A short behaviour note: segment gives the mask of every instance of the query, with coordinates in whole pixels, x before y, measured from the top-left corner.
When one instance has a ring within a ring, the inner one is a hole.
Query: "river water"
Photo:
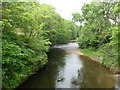
[[[27,81],[22,84],[19,88],[113,88],[113,90],[116,84],[116,80],[115,79],[110,72],[110,71],[97,62],[91,60],[87,57],[83,55],[84,56],[81,56],[75,53],[79,51],[79,48],[77,43],[67,43],[69,44],[60,45],[56,45],[51,48],[49,53],[48,54],[48,62],[46,66],[41,70],[37,71],[37,73],[31,76]]]

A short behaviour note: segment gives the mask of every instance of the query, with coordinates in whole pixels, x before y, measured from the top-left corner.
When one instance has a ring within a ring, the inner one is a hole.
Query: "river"
[[[25,82],[21,85],[20,86],[19,88],[112,88],[114,89],[116,85],[116,81],[115,79],[110,72],[110,71],[97,62],[95,61],[90,60],[90,59],[83,55],[84,56],[81,56],[75,53],[75,52],[79,51],[79,48],[77,43],[67,43],[69,44],[57,45],[53,46],[50,50],[48,54],[48,62],[46,66],[42,69],[38,71],[37,72],[37,73],[33,75]]]

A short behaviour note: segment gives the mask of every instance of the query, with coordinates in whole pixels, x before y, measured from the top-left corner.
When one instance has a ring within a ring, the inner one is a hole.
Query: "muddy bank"
[[[69,51],[71,53],[75,53],[81,56],[85,56],[89,58],[91,60],[95,61],[100,62],[100,57],[96,56],[90,56],[85,54],[81,52],[79,52],[81,51],[77,49],[73,49],[71,50],[66,50]]]
[[[109,69],[110,72],[114,75],[118,75],[118,73],[119,75],[118,70],[114,70],[108,67],[102,63],[100,63],[101,57],[95,56],[90,56],[85,54],[80,51],[79,46],[73,47],[71,47],[67,46],[70,48],[64,48],[66,52],[73,53],[77,54],[83,57],[87,57],[87,59],[94,61],[101,64],[102,65],[108,69]],[[76,49],[76,47],[77,47],[77,48]]]
[[[113,75],[118,76],[120,75],[120,71],[119,73],[120,69],[120,67],[116,69],[112,69],[106,66],[105,64],[101,63],[100,62],[101,58],[97,56],[90,56],[83,53],[79,51],[79,52],[76,53],[79,54],[81,56],[86,56],[91,59],[88,60],[92,60],[98,62],[108,69],[110,70]]]
[[[81,56],[86,57],[90,60],[92,60],[99,63],[108,69],[113,75],[113,76],[116,80],[118,85],[117,84],[118,88],[120,85],[120,81],[119,83],[120,79],[120,73],[118,71],[120,70],[114,70],[108,67],[102,63],[100,63],[100,59],[102,58],[95,56],[89,56],[79,51],[75,52],[75,53],[80,55]],[[120,68],[119,67],[119,69],[120,69]]]
[[[90,60],[92,60],[99,63],[109,70],[113,75],[114,79],[115,78],[117,82],[117,87],[120,87],[120,81],[119,83],[120,79],[120,72],[117,71],[120,71],[120,66],[119,69],[116,70],[115,68],[115,70],[108,67],[102,63],[100,63],[100,59],[102,58],[95,56],[89,56],[79,51],[78,51],[74,53],[81,55],[80,56],[86,57]]]

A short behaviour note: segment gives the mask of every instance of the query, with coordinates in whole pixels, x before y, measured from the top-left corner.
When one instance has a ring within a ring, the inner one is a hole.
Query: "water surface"
[[[115,79],[114,78],[111,74],[109,70],[104,67],[100,64],[96,62],[89,59],[88,57],[84,56],[80,56],[77,54],[73,52],[78,51],[79,51],[79,48],[77,43],[67,43],[69,44],[59,45],[53,46],[50,50],[50,51],[48,55],[48,62],[46,66],[41,70],[40,70],[34,75],[29,78],[26,82],[22,84],[19,88],[114,88],[116,83]]]

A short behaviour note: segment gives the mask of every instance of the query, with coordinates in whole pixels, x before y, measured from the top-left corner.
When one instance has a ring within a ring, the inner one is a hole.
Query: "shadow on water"
[[[31,76],[26,82],[22,84],[19,88],[54,88],[55,86],[55,82],[53,81],[55,81],[57,77],[56,78],[58,71],[59,73],[59,68],[63,66],[64,66],[65,62],[64,63],[64,58],[66,54],[65,51],[58,48],[56,49],[57,48],[53,48],[48,54],[48,59],[49,57],[47,65],[43,68],[38,71],[37,72],[37,73]]]
[[[41,70],[40,70],[34,75],[30,77],[27,81],[22,84],[19,88],[114,88],[116,83],[115,79],[114,79],[109,71],[104,67],[100,64],[91,60],[85,56],[80,56],[74,53],[67,52],[67,50],[79,50],[78,47],[79,46],[75,43],[70,43],[66,45],[53,46],[48,54],[48,62],[46,66]]]

